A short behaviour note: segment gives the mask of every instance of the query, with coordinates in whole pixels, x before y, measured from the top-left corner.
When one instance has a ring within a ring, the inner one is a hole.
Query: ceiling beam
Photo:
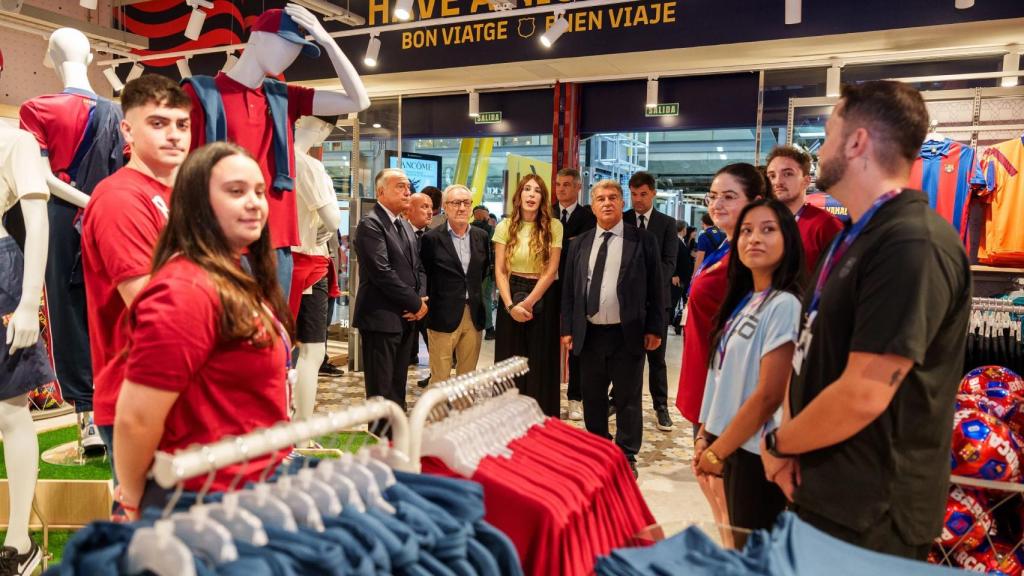
[[[46,10],[35,6],[24,4],[17,12],[0,10],[0,21],[22,24],[45,29],[51,31],[64,27],[74,28],[80,31],[92,40],[97,40],[118,47],[134,49],[149,49],[149,38],[108,27],[98,25],[63,14]]]

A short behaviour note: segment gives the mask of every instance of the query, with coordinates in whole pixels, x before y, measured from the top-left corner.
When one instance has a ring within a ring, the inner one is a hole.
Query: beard
[[[849,165],[848,160],[843,156],[839,155],[831,159],[819,162],[819,172],[815,185],[821,191],[826,191],[834,186],[844,178]]]

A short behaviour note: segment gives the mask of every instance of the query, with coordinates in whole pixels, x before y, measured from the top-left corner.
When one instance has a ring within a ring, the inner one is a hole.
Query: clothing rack
[[[417,472],[420,468],[420,461],[423,433],[428,421],[433,422],[443,419],[449,415],[452,410],[461,411],[477,403],[479,399],[492,398],[501,395],[515,386],[508,384],[515,378],[524,374],[529,370],[528,361],[525,357],[514,356],[492,366],[454,377],[431,386],[418,400],[409,417],[409,433],[408,452],[410,464]]]
[[[1024,314],[1024,306],[1012,304],[1007,300],[996,298],[981,298],[977,297],[972,299],[972,310],[981,311],[1002,312],[1006,312],[1014,314]]]
[[[389,421],[393,436],[392,449],[388,452],[390,466],[397,469],[410,470],[409,462],[405,456],[408,452],[409,440],[409,423],[402,409],[396,403],[378,397],[369,399],[363,404],[327,414],[317,415],[307,420],[280,424],[240,436],[225,438],[213,444],[193,447],[171,454],[160,451],[156,453],[152,470],[155,481],[164,488],[171,488],[185,480],[204,475],[222,468],[291,447],[299,443],[325,435],[351,429],[355,426],[383,419]]]

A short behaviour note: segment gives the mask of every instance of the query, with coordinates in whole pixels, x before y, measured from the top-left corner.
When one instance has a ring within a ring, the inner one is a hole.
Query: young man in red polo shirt
[[[840,221],[828,211],[808,203],[806,193],[811,181],[810,171],[811,159],[807,153],[793,146],[777,146],[769,154],[767,160],[767,175],[776,198],[787,206],[795,216],[802,239],[807,265],[810,273],[814,272],[821,254],[827,251],[833,239],[843,227]]]
[[[89,301],[88,318],[93,376],[97,383],[94,394],[94,417],[113,464],[112,429],[119,386],[100,386],[98,376],[127,345],[127,327],[123,315],[135,297],[148,281],[154,247],[167,219],[171,191],[177,171],[189,150],[191,138],[190,125],[191,100],[175,82],[160,75],[145,75],[126,84],[120,100],[125,115],[120,127],[131,154],[128,164],[98,184],[84,213],[82,236],[82,258],[85,286]],[[105,381],[121,383],[121,377]]]

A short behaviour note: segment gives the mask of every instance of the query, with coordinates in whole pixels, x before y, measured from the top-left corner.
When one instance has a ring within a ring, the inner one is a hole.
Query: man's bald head
[[[433,203],[430,197],[426,194],[417,192],[411,195],[409,207],[404,214],[415,229],[421,229],[427,226],[430,222],[433,216]]]

